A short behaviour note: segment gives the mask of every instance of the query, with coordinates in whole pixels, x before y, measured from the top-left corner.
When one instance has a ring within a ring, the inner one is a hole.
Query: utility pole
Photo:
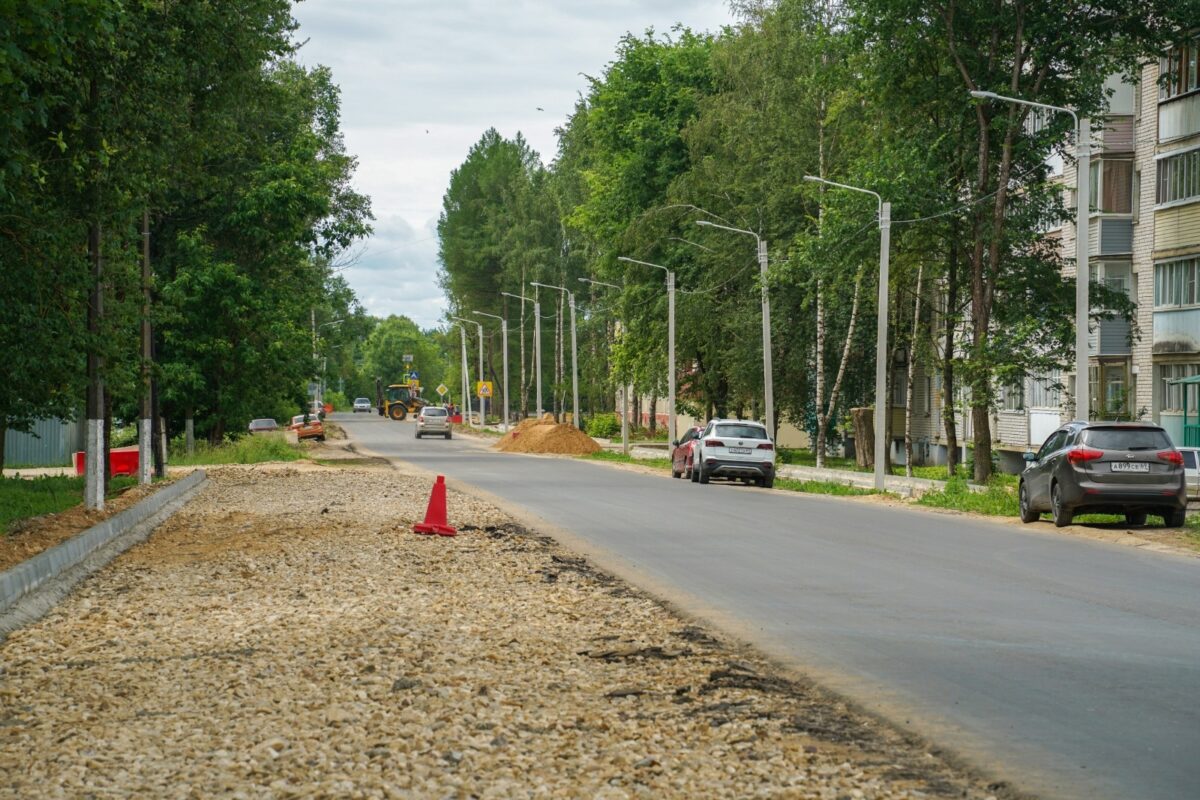
[[[504,432],[508,432],[510,403],[509,398],[509,381],[507,331],[507,322],[505,318],[500,316],[474,310],[474,314],[496,319],[501,322],[502,344],[503,394],[503,413],[502,428]]]
[[[91,263],[91,280],[87,320],[87,328],[90,340],[87,353],[86,437],[85,454],[85,505],[88,509],[101,510],[105,506],[104,387],[102,375],[103,363],[98,344],[103,313],[103,266],[101,254],[101,224],[94,220],[88,226],[88,250]]]
[[[141,327],[142,349],[141,377],[142,389],[140,409],[139,442],[139,484],[147,484],[151,483],[152,461],[153,408],[151,387],[152,335],[150,318],[151,296],[150,241],[148,209],[143,214],[142,286],[143,294]]]
[[[543,288],[553,289],[565,293],[571,312],[572,371],[573,389],[573,424],[578,429],[580,420],[579,416],[577,354],[576,321],[574,298],[573,293],[564,287],[531,282],[531,285]],[[539,373],[540,371],[540,354],[539,356]]]

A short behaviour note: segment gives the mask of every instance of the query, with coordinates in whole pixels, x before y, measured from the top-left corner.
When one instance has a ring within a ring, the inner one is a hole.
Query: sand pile
[[[599,451],[600,447],[594,440],[569,423],[557,423],[552,414],[545,414],[541,419],[525,419],[515,428],[499,440],[495,447],[499,450],[509,452],[568,454],[584,455]]]

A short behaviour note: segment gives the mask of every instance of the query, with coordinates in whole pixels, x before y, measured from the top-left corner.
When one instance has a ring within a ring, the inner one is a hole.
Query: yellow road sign
[[[493,386],[491,381],[480,381],[476,383],[476,391],[477,397],[484,398],[491,398],[493,395]]]

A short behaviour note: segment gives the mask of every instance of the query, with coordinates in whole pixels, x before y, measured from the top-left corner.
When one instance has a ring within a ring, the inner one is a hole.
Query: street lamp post
[[[478,359],[478,376],[479,382],[483,382],[484,378],[483,365],[484,361],[483,356],[483,329],[482,324],[475,321],[459,317],[452,318],[468,324],[475,324],[479,340]],[[486,419],[485,411],[486,409],[486,398],[480,396],[480,422],[479,426],[481,431],[485,425]]]
[[[467,415],[468,425],[471,426],[468,387],[469,375],[468,377],[467,358],[466,331],[465,324],[461,324],[457,325],[460,329],[461,347],[461,378],[462,390],[461,394],[462,406]]]
[[[674,271],[664,266],[622,256],[616,260],[624,262],[642,265],[663,270],[666,274],[666,283],[668,295],[668,359],[669,363],[668,380],[668,405],[669,409],[668,424],[668,433],[669,439],[673,444],[676,440],[676,374],[675,351],[675,275]]]
[[[540,320],[540,302],[535,298],[528,298],[523,295],[501,292],[502,295],[520,299],[523,303],[528,300],[533,301],[534,313],[534,340],[536,403],[536,415],[539,419],[543,415],[542,390],[542,366]]]
[[[508,432],[508,425],[510,404],[509,399],[509,381],[507,334],[507,321],[501,316],[473,310],[474,314],[499,320],[501,324],[502,342],[503,393],[504,397],[503,404],[503,417],[502,428],[504,432]]]
[[[621,386],[621,409],[622,451],[625,456],[629,456],[628,395],[629,391],[627,383],[623,380]],[[620,290],[622,286],[583,277],[579,277],[580,282],[603,286]],[[616,320],[616,329],[619,336],[621,328],[621,322]]]
[[[531,281],[531,285],[549,289],[554,289],[566,294],[570,308],[571,320],[572,368],[573,400],[573,423],[576,428],[580,426],[579,407],[577,349],[576,324],[576,314],[573,293],[564,287],[544,284]]]
[[[875,429],[874,476],[875,489],[884,490],[884,480],[887,442],[886,415],[888,409],[887,384],[887,339],[891,204],[883,201],[879,194],[869,190],[830,181],[815,176],[805,175],[804,180],[870,195],[876,198],[878,205],[878,218],[881,232],[877,324],[877,338],[874,425]]]
[[[979,99],[996,100],[1070,114],[1075,123],[1077,168],[1076,185],[1076,302],[1075,315],[1076,337],[1076,381],[1075,394],[1076,418],[1087,421],[1090,416],[1090,391],[1088,362],[1089,267],[1090,159],[1090,121],[1088,117],[1081,117],[1072,109],[1001,95],[987,91],[971,91],[970,96]]]
[[[773,379],[770,314],[768,282],[768,254],[767,243],[753,231],[722,225],[706,220],[697,220],[696,224],[753,236],[757,244],[757,254],[760,270],[762,319],[764,389],[764,400],[766,424],[771,437],[775,436],[775,424],[773,394]]]

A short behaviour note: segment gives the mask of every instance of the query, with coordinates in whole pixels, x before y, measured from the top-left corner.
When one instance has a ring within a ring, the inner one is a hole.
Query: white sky
[[[358,258],[343,273],[370,314],[405,314],[423,328],[439,326],[445,305],[436,277],[438,272],[436,226],[449,176],[486,129],[493,126],[506,138],[521,132],[546,163],[553,160],[558,145],[553,130],[564,123],[587,84],[581,73],[598,77],[613,58],[619,37],[629,31],[640,34],[650,27],[665,33],[677,22],[698,31],[715,30],[734,21],[722,0],[345,0],[304,0],[295,8],[303,64],[326,64],[342,91],[342,124],[347,151],[359,158],[355,187],[372,198],[376,234],[359,247]]]

